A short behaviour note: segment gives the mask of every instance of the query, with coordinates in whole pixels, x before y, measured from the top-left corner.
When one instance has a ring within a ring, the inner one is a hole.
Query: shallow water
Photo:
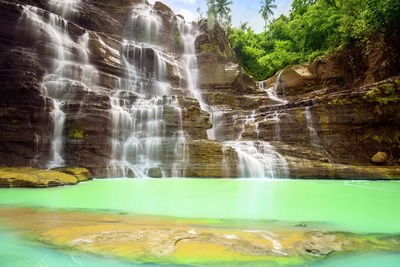
[[[299,224],[315,229],[373,233],[400,233],[400,183],[392,181],[343,181],[242,179],[238,180],[194,179],[107,179],[87,182],[74,186],[43,189],[0,189],[0,206],[21,206],[63,209],[83,209],[153,215],[158,216],[170,216],[187,218],[208,219],[215,223],[226,224],[234,223],[248,229],[269,223],[289,227]],[[139,266],[81,254],[72,254],[38,246],[38,244],[26,243],[13,235],[0,231],[0,266]],[[348,266],[400,266],[400,254],[367,254],[341,258],[333,257],[322,263],[309,265],[313,267]]]
[[[36,206],[53,208],[106,210],[139,214],[160,215],[190,218],[229,219],[241,220],[245,225],[248,221],[263,220],[281,221],[297,224],[315,222],[329,229],[371,233],[400,233],[400,183],[388,181],[332,181],[310,180],[278,180],[244,179],[239,180],[193,179],[109,179],[91,181],[74,186],[44,189],[0,189],[0,205]]]
[[[80,266],[91,267],[134,267],[138,266],[142,267],[153,266],[160,266],[158,265],[140,265],[122,262],[116,260],[92,256],[81,253],[63,253],[49,248],[43,247],[36,243],[27,241],[18,237],[18,235],[6,232],[0,230],[0,266],[15,267],[64,267]]]
[[[382,253],[380,254],[368,254],[356,255],[340,258],[336,258],[336,257],[320,263],[314,264],[309,265],[308,267],[339,267],[337,266],[344,267],[377,267],[381,266],[392,267],[400,267],[400,253]]]

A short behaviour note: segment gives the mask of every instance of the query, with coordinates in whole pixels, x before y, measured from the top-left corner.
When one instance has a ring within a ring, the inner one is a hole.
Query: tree
[[[248,21],[242,22],[241,20],[240,25],[240,29],[245,32],[248,28],[248,24],[249,22]]]
[[[229,0],[207,0],[208,11],[207,12],[208,18],[212,24],[215,19],[223,25],[227,27],[230,25],[231,21],[231,14],[230,16],[231,10],[229,6],[233,3]]]
[[[213,29],[216,21],[217,20],[216,5],[216,4],[215,0],[207,0],[207,24],[209,29]]]
[[[200,7],[199,6],[196,10],[196,11],[198,15],[198,20],[200,20],[204,19],[204,15]]]
[[[291,5],[290,11],[292,18],[296,15],[302,15],[307,12],[308,8],[317,2],[317,0],[293,0],[293,1]],[[330,0],[325,0],[328,1]]]
[[[277,5],[271,4],[276,1],[274,0],[265,0],[261,1],[261,8],[259,12],[262,16],[265,21],[265,28],[267,27],[268,19],[274,14],[272,10],[273,8],[277,8]]]
[[[231,22],[231,14],[230,16],[231,10],[229,6],[232,4],[232,1],[228,0],[215,0],[216,4],[216,11],[218,18],[219,21],[224,24],[230,24]]]

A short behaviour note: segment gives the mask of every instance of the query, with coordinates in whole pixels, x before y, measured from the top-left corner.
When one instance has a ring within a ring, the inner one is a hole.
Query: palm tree
[[[232,1],[228,0],[215,0],[215,6],[216,10],[215,10],[218,17],[218,20],[222,23],[230,24],[231,19],[230,12],[231,14],[231,10],[229,6],[232,4]]]
[[[273,8],[277,8],[277,5],[271,4],[276,1],[274,0],[265,0],[261,1],[261,8],[259,12],[262,16],[265,21],[265,28],[267,27],[267,23],[269,18],[274,14],[272,10]]]
[[[248,23],[250,22],[246,21],[244,23],[242,20],[240,23],[240,28],[242,31],[246,31],[248,27]]]

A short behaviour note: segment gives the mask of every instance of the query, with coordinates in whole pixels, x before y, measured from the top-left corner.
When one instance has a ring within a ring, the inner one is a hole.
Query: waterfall
[[[126,41],[124,45],[122,58],[127,74],[127,79],[111,98],[111,113],[113,134],[112,143],[112,154],[109,168],[110,172],[110,176],[139,177],[146,177],[146,171],[150,168],[161,167],[161,151],[162,141],[165,137],[165,123],[163,119],[165,101],[162,96],[167,94],[169,89],[168,85],[158,79],[164,75],[165,67],[164,62],[159,51],[152,50],[143,44],[138,44],[133,41]],[[146,51],[154,51],[154,63],[151,67],[146,59]]]
[[[187,23],[183,20],[179,19],[179,26],[180,34],[183,44],[184,48],[183,61],[184,70],[186,75],[188,85],[188,89],[192,97],[196,99],[199,103],[202,110],[206,111],[210,114],[211,120],[213,127],[212,129],[207,130],[208,139],[212,140],[216,140],[216,133],[218,126],[218,119],[221,114],[222,116],[222,111],[205,103],[203,99],[202,94],[199,88],[198,79],[199,74],[196,51],[196,39],[199,33],[197,24],[193,23]]]
[[[29,30],[24,32],[27,38],[33,42],[31,49],[38,53],[43,55],[42,61],[44,66],[46,66],[46,73],[41,84],[43,95],[52,100],[54,108],[51,115],[53,123],[52,139],[51,144],[51,157],[47,165],[48,168],[51,168],[64,166],[65,162],[63,157],[64,143],[64,134],[65,124],[67,117],[64,110],[64,106],[67,101],[72,101],[78,88],[85,88],[88,92],[92,86],[98,71],[89,63],[89,50],[88,45],[89,35],[86,31],[82,36],[78,36],[75,42],[70,35],[68,29],[68,21],[60,16],[32,6],[23,6],[24,9],[17,26],[22,29]],[[68,15],[73,11],[73,7],[80,1],[67,1],[66,6],[63,1],[50,0],[49,5],[54,9],[60,11],[63,15]]]
[[[237,157],[237,174],[241,177],[267,177],[271,178],[287,176],[287,172],[288,168],[285,160],[268,142],[262,141],[243,141],[242,136],[246,126],[252,123],[256,124],[256,110],[249,117],[248,115],[243,123],[243,130],[236,141],[229,141],[223,142],[224,147],[223,152],[228,146],[235,150]],[[180,21],[180,32],[184,47],[183,64],[187,79],[188,84],[188,88],[192,97],[198,100],[202,109],[210,113],[213,128],[207,131],[208,138],[212,140],[226,140],[226,135],[223,128],[224,124],[224,118],[229,111],[213,106],[208,105],[204,101],[200,90],[198,87],[198,71],[195,41],[198,34],[197,24],[187,23]],[[278,98],[275,92],[277,87],[270,89],[272,97],[274,93],[277,100],[281,103],[288,103]],[[225,169],[228,162],[224,154],[222,168]],[[279,116],[277,113],[276,120],[279,120]],[[255,130],[257,131],[258,124]]]
[[[64,166],[65,162],[62,156],[63,147],[64,143],[63,136],[63,131],[66,118],[66,114],[60,109],[60,102],[56,100],[53,100],[54,105],[53,120],[53,138],[51,146],[51,160],[48,164],[47,167],[51,169],[57,167]]]
[[[171,65],[175,64],[173,56],[162,51],[163,48],[151,43],[158,43],[159,28],[161,24],[161,19],[153,9],[147,4],[134,5],[124,31],[125,39],[120,53],[126,76],[115,89],[115,93],[110,98],[111,106],[110,111],[113,131],[111,143],[112,153],[108,168],[110,177],[147,177],[148,171],[158,167],[165,177],[165,167],[171,169],[171,174],[175,176],[182,176],[186,167],[186,140],[182,124],[182,111],[179,105],[179,99],[175,96],[171,96],[172,85],[168,79],[168,72],[167,63]],[[167,126],[166,116],[172,123],[176,122],[178,129],[171,131]]]
[[[311,113],[309,107],[306,107],[304,111],[304,114],[306,119],[307,127],[309,131],[310,139],[310,143],[316,145],[320,145],[320,139],[315,128],[314,129],[314,125]]]
[[[204,101],[201,94],[200,90],[198,87],[198,68],[196,51],[195,42],[197,37],[199,33],[197,27],[196,23],[187,23],[180,19],[179,24],[180,36],[182,40],[184,48],[183,60],[183,64],[185,72],[188,85],[187,86],[191,96],[199,101],[202,110],[208,111],[208,105]]]
[[[110,108],[108,113],[112,130],[109,145],[111,151],[107,166],[109,177],[146,177],[157,168],[163,176],[185,177],[189,162],[189,138],[185,132],[183,119],[189,112],[182,103],[185,97],[173,95],[177,91],[198,100],[201,109],[209,112],[212,116],[213,128],[207,132],[209,139],[222,141],[224,155],[232,155],[232,148],[235,152],[237,159],[237,174],[241,177],[284,177],[287,173],[287,165],[285,160],[269,142],[259,140],[258,125],[264,118],[256,111],[246,113],[236,112],[229,107],[211,106],[204,101],[199,85],[199,71],[196,52],[196,39],[199,34],[198,24],[187,23],[178,17],[177,23],[184,50],[181,56],[175,54],[162,45],[163,21],[157,12],[148,3],[134,4],[124,27],[119,51],[107,45],[101,34],[85,31],[71,31],[71,27],[79,27],[70,23],[67,19],[73,17],[82,6],[82,2],[77,0],[48,0],[50,12],[31,6],[23,6],[23,13],[18,24],[20,29],[25,29],[24,34],[32,46],[28,48],[41,56],[40,60],[46,71],[41,84],[42,94],[54,104],[50,115],[52,123],[50,155],[47,164],[48,169],[68,165],[68,159],[64,152],[70,123],[77,119],[70,110],[71,104],[79,106],[78,112],[84,109],[83,103],[88,93],[99,93],[97,88],[101,88],[98,71],[90,63],[89,38],[96,39],[103,46],[120,57],[119,63],[123,68],[123,74],[114,80],[112,90],[107,90]],[[225,126],[229,119],[242,124],[243,129],[239,136],[229,137]],[[172,71],[187,82],[178,86],[170,80]],[[265,89],[268,94],[280,103],[286,103],[279,98],[275,87]],[[223,158],[223,167],[232,166],[233,161]],[[277,112],[271,120],[275,120],[278,127],[281,114]],[[274,141],[279,141],[280,129],[276,126]],[[39,136],[35,142],[35,151],[43,138]],[[77,99],[84,91],[83,101]],[[34,162],[38,161],[40,153],[36,156]]]
[[[278,178],[287,177],[288,173],[288,166],[286,161],[283,156],[279,154],[273,146],[268,141],[254,140],[242,140],[247,138],[243,136],[247,126],[255,126],[254,130],[257,135],[257,140],[259,137],[259,132],[256,111],[253,111],[251,115],[246,116],[242,125],[242,130],[237,140],[233,141],[224,142],[224,146],[229,146],[235,150],[237,157],[237,176],[245,178]]]
[[[50,9],[52,12],[60,15],[63,17],[67,17],[71,15],[73,13],[77,11],[76,8],[76,7],[80,2],[80,0],[48,0],[49,5]]]
[[[228,141],[223,144],[234,149],[237,155],[237,173],[238,177],[247,178],[280,178],[287,177],[288,173],[288,167],[286,161],[275,149],[271,144],[265,141]]]
[[[278,96],[278,89],[280,88],[282,81],[282,76],[283,72],[280,72],[274,85],[269,87],[266,86],[266,81],[262,81],[257,83],[258,87],[262,91],[266,92],[269,98],[275,102],[276,102],[279,104],[287,104],[288,102],[287,100],[283,99]]]
[[[151,5],[145,3],[141,4],[137,4],[133,6],[127,23],[124,28],[124,36],[130,40],[134,40],[138,42],[148,43],[149,44],[157,42],[162,24],[162,20],[160,16],[158,16],[156,12]]]

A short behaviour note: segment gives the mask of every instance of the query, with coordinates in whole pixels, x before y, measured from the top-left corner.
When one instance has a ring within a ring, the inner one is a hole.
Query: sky
[[[241,22],[245,22],[248,21],[250,26],[257,32],[262,32],[264,25],[264,21],[259,13],[261,5],[261,0],[230,0],[234,3],[231,5],[232,13],[232,20],[233,26],[238,27],[240,26]],[[198,18],[197,9],[199,6],[204,14],[206,10],[206,0],[158,0],[172,8],[175,13],[183,15],[187,21],[194,20]],[[288,15],[290,7],[292,0],[276,0],[275,3],[277,5],[277,9],[274,9],[274,17],[278,17],[282,14]],[[156,0],[151,0],[148,2],[153,2]]]

